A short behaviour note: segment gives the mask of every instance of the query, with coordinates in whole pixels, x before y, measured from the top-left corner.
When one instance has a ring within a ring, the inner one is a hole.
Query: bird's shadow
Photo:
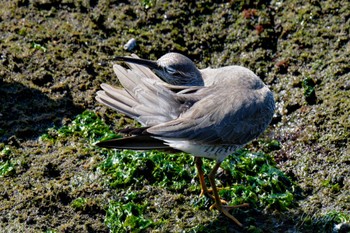
[[[81,112],[82,111],[81,107],[74,105],[70,91],[67,87],[61,87],[56,90],[55,91],[61,95],[56,99],[52,99],[39,90],[29,87],[17,82],[8,82],[0,80],[0,142],[8,143],[15,138],[15,141],[34,139],[46,132],[48,128],[61,125],[62,119],[71,117]]]

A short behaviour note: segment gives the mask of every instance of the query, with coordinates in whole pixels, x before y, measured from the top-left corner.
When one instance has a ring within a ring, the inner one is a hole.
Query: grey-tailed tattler
[[[117,57],[116,60],[125,62],[129,69],[115,63],[113,68],[123,88],[116,88],[104,83],[101,86],[103,90],[97,92],[96,100],[105,105],[138,121],[143,127],[136,129],[127,129],[120,131],[128,135],[123,138],[104,141],[97,143],[98,146],[110,148],[140,150],[149,150],[156,149],[163,150],[172,149],[194,154],[201,188],[201,195],[206,195],[214,199],[215,203],[211,207],[217,209],[240,226],[243,226],[236,218],[229,213],[230,209],[249,205],[245,203],[237,206],[228,206],[226,202],[220,199],[215,181],[215,176],[220,165],[226,157],[260,135],[267,128],[274,114],[275,104],[273,94],[260,78],[249,69],[239,66],[228,66],[216,69],[208,68],[199,70],[189,58],[177,53],[167,53],[156,61],[141,59],[135,55],[128,57]],[[205,183],[201,157],[217,160],[208,177],[211,186],[209,190]]]

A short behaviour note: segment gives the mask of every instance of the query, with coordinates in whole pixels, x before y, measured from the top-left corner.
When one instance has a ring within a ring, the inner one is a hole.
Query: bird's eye
[[[176,73],[177,73],[176,69],[175,69],[171,67],[166,67],[165,69],[167,73],[171,74],[172,75]]]

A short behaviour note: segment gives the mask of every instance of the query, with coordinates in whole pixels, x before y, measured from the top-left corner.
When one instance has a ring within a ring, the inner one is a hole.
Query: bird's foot
[[[234,216],[229,213],[229,210],[237,208],[245,207],[249,207],[249,204],[247,203],[243,203],[243,204],[231,206],[226,205],[222,205],[216,206],[218,205],[214,204],[208,209],[213,210],[211,209],[216,208],[226,216],[236,223],[238,225],[241,227],[243,226]]]
[[[200,196],[202,196],[206,194],[207,193],[212,193],[213,192],[212,188],[207,188],[203,189],[202,187],[201,191]],[[217,189],[218,191],[226,189],[229,190],[229,188],[225,187],[227,188],[221,187],[217,187]]]
[[[208,188],[205,190],[201,189],[201,192],[199,196],[200,197],[204,196],[204,195],[211,198],[211,199],[215,200],[215,197],[211,194],[209,194],[213,192],[213,191],[210,187],[208,190]],[[228,204],[227,201],[226,201],[222,199],[220,199],[221,204],[227,205]],[[219,190],[224,188],[218,188]],[[212,208],[211,206],[210,208]]]

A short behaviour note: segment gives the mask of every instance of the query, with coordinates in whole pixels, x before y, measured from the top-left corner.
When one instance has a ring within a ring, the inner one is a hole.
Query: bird
[[[115,57],[115,60],[127,65],[114,64],[113,69],[122,87],[114,87],[105,83],[101,83],[102,90],[98,91],[95,98],[99,102],[139,122],[142,126],[138,128],[128,128],[118,131],[126,135],[126,137],[97,142],[97,146],[108,148],[138,150],[170,150],[186,152],[193,154],[201,189],[200,196],[206,195],[214,199],[214,203],[209,209],[216,208],[239,226],[244,226],[229,211],[233,208],[250,206],[246,203],[230,207],[225,200],[220,199],[215,181],[215,176],[221,164],[226,157],[241,148],[264,132],[271,122],[275,108],[275,103],[273,94],[266,84],[252,71],[244,67],[236,65],[213,68],[198,69],[192,60],[182,54],[170,51],[155,61],[140,58],[136,55],[120,57]],[[217,161],[208,176],[211,189],[207,188],[202,167],[202,157]]]

